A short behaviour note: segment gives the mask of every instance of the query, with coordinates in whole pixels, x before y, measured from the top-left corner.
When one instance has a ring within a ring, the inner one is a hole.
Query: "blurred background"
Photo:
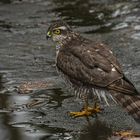
[[[132,81],[139,91],[140,91],[140,26],[140,0],[0,0],[0,140],[72,140],[80,139],[89,140],[94,138],[94,140],[107,140],[111,135],[113,131],[130,130],[140,131],[140,125],[138,124],[119,107],[113,104],[109,107],[105,106],[105,110],[99,115],[99,119],[95,118],[90,119],[93,124],[90,128],[87,126],[87,122],[82,118],[74,119],[69,117],[68,111],[75,111],[80,109],[82,103],[70,95],[61,79],[59,78],[55,69],[55,46],[51,41],[47,41],[45,37],[48,26],[53,22],[57,20],[62,19],[72,26],[73,29],[81,33],[84,37],[99,41],[108,44],[114,52],[122,65],[125,75]]]

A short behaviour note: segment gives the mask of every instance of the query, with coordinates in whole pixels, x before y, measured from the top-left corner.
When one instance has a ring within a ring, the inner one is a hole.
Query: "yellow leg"
[[[88,101],[87,97],[84,96],[83,101],[84,99],[85,104],[84,105],[84,109],[82,111],[78,112],[70,112],[70,116],[77,117],[86,117],[91,116],[95,114],[102,112],[101,111],[100,107],[96,104],[95,103],[94,107],[89,107],[88,105]]]

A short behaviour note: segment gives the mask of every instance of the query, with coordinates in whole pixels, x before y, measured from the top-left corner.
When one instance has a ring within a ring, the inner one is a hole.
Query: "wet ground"
[[[140,91],[140,39],[140,4],[139,0],[118,0],[120,1],[112,0],[60,0],[0,0],[0,140],[23,140],[27,139],[34,140],[69,140],[74,139],[89,140],[93,138],[99,140],[104,140],[111,135],[112,131],[131,130],[140,131],[140,125],[138,124],[119,107],[113,104],[109,107],[105,107],[105,110],[97,118],[90,118],[93,123],[92,128],[88,128],[87,123],[85,119],[74,119],[68,116],[68,111],[74,111],[79,110],[82,106],[82,102],[70,96],[64,84],[57,74],[54,66],[55,60],[55,48],[51,41],[46,41],[45,37],[47,29],[50,23],[58,19],[62,19],[69,23],[74,29],[80,32],[84,36],[93,40],[99,40],[109,45],[113,50],[123,67],[124,72],[137,88]],[[24,84],[29,86],[28,90],[25,93]],[[91,137],[91,133],[83,133],[88,131],[96,132]],[[36,87],[36,83],[40,83],[40,86]],[[35,86],[31,86],[33,82]]]

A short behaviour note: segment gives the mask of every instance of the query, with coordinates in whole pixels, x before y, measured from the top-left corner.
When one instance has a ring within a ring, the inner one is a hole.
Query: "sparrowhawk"
[[[122,105],[127,111],[131,115],[136,119],[140,119],[140,95],[134,86],[125,76],[119,63],[111,50],[107,45],[90,40],[83,37],[78,33],[72,30],[70,26],[66,23],[62,21],[57,22],[52,24],[48,29],[47,34],[47,38],[51,38],[56,44],[56,65],[57,69],[60,74],[65,80],[68,85],[73,88],[76,94],[81,97],[85,97],[91,94],[96,95],[99,100],[104,100],[108,105],[108,98],[109,98]],[[86,104],[84,110],[80,112],[73,112],[70,114],[76,117],[81,116],[91,115],[95,112],[100,112],[100,110],[97,106],[94,108],[89,108],[86,100]]]

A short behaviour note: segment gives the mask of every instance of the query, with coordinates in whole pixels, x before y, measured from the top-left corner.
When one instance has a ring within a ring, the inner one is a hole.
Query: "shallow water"
[[[27,139],[42,140],[52,140],[56,139],[61,140],[77,139],[81,139],[80,135],[84,138],[82,131],[87,131],[87,124],[85,119],[73,119],[68,116],[68,111],[79,110],[82,105],[81,101],[77,100],[69,95],[62,81],[57,75],[54,64],[55,62],[55,48],[52,42],[45,39],[47,29],[50,23],[54,22],[55,20],[62,19],[69,23],[75,30],[81,32],[82,35],[93,40],[100,40],[105,43],[110,45],[116,55],[123,66],[124,72],[127,76],[135,85],[140,92],[140,45],[140,4],[139,0],[134,0],[130,1],[126,0],[118,0],[120,1],[110,0],[60,0],[0,0],[0,82],[0,140],[23,140]],[[110,136],[111,130],[134,129],[139,130],[140,126],[129,116],[122,111],[119,107],[112,105],[111,107],[107,107],[101,116],[101,119],[107,123],[112,128],[108,128],[107,135],[101,134],[105,137]],[[31,82],[46,82],[47,88],[31,90],[25,94],[19,94],[17,87],[28,81]],[[100,129],[106,130],[107,128],[99,121],[95,121],[98,125],[97,130]],[[98,140],[101,139],[97,136],[92,136]],[[95,132],[98,134],[99,131]]]

